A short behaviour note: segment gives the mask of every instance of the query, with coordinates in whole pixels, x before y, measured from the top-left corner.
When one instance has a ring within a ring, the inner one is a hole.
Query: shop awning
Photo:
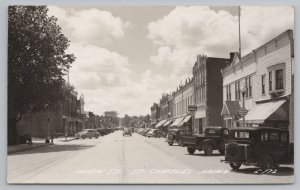
[[[155,127],[156,128],[158,128],[163,125],[166,121],[166,118],[165,120],[161,120]]]
[[[241,109],[240,105],[238,101],[225,101],[223,105],[223,106],[221,114],[221,115],[225,116],[223,115],[235,115],[239,114],[240,109]]]
[[[179,117],[181,118],[176,118],[172,124],[171,127],[176,126],[180,125],[179,124],[183,119],[183,117]]]
[[[191,119],[191,115],[186,115],[188,116],[185,116],[183,120],[178,124],[178,126],[182,126],[185,125],[183,124],[187,122]]]
[[[164,126],[168,126],[172,121],[173,120],[168,120],[162,125]]]
[[[289,118],[289,106],[287,101],[285,100],[276,100],[278,101],[273,101],[264,103],[260,103],[258,104],[249,111],[245,117],[245,122],[248,123],[262,124],[266,123],[283,122],[288,122]],[[242,120],[242,119],[243,118],[239,119]]]

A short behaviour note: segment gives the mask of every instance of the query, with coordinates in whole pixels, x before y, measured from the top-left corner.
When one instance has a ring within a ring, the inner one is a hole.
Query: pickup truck
[[[227,142],[228,138],[229,131],[227,128],[219,127],[207,127],[204,132],[204,134],[200,134],[189,136],[183,136],[182,139],[182,146],[187,147],[187,150],[189,154],[194,154],[196,150],[202,151],[203,149],[205,155],[211,155],[213,152],[213,150],[217,150],[222,154],[224,154],[225,150],[225,143]]]

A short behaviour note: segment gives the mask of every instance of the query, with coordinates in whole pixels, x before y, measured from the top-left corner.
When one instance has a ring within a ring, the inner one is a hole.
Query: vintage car
[[[150,129],[146,135],[148,137],[156,137],[154,138],[166,137],[166,133],[165,133],[162,131],[158,129],[151,129],[151,131]]]
[[[191,132],[185,129],[169,129],[166,141],[171,146],[175,143],[176,143],[181,146],[182,146],[182,137],[187,135],[191,135]]]
[[[244,127],[242,128],[237,128],[230,130],[229,135],[229,141],[225,148],[225,159],[224,161],[230,164],[231,168],[236,170],[240,168],[241,165],[254,165],[263,169],[271,169],[276,168],[278,164],[285,163],[289,163],[293,157],[293,151],[289,143],[289,134],[288,130],[276,128],[266,127]]]
[[[145,128],[141,133],[141,135],[146,136],[146,134],[147,134],[149,130],[152,130],[149,128]]]
[[[82,139],[95,137],[96,138],[98,138],[100,135],[99,131],[98,133],[96,129],[84,129],[84,130],[75,134],[75,138],[77,139],[82,138]]]
[[[205,155],[211,155],[213,152],[213,150],[217,150],[222,154],[224,154],[225,147],[225,143],[226,141],[227,143],[229,130],[227,128],[219,127],[208,127],[204,130],[204,134],[193,135],[185,136],[182,139],[182,146],[188,147],[187,148],[187,150],[189,154],[194,154],[196,150],[202,151],[203,149]]]
[[[123,136],[128,135],[128,136],[132,136],[132,129],[130,128],[125,128],[123,131]]]

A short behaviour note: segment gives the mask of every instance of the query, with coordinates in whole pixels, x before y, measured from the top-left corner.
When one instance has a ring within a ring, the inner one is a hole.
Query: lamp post
[[[49,138],[49,124],[50,120],[49,115],[50,115],[49,110],[49,105],[47,104],[45,104],[45,108],[47,109],[47,123],[46,132],[46,136],[45,143],[50,143]]]
[[[242,96],[242,109],[245,110],[245,94],[247,90],[246,86],[243,86],[241,90]],[[242,126],[245,127],[245,115],[243,115],[243,122]]]

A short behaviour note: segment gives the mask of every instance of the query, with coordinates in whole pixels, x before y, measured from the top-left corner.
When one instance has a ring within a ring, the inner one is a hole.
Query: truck
[[[217,150],[221,153],[219,154],[224,154],[225,150],[225,143],[227,142],[228,138],[229,130],[226,128],[219,126],[210,126],[212,127],[208,127],[204,130],[204,134],[199,134],[187,136],[183,136],[182,139],[182,146],[187,147],[187,150],[189,154],[194,154],[196,150],[200,151],[204,151],[205,156],[206,155],[211,155],[213,152],[213,150]]]

